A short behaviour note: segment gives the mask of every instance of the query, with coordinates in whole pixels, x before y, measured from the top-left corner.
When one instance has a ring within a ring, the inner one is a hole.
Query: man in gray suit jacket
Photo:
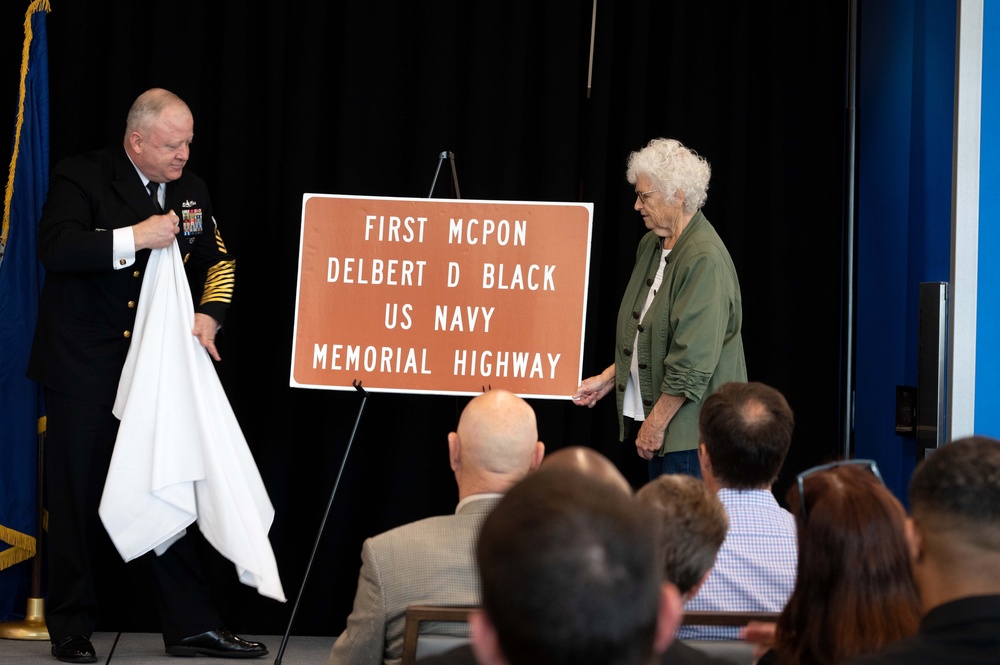
[[[406,607],[412,604],[475,606],[480,604],[479,578],[474,555],[476,539],[486,517],[508,489],[538,467],[544,455],[544,445],[538,440],[536,418],[531,406],[511,392],[495,389],[473,398],[463,411],[456,431],[448,435],[449,457],[459,490],[459,502],[454,515],[436,516],[406,524],[365,540],[362,550],[362,565],[353,609],[330,654],[328,665],[400,664]]]

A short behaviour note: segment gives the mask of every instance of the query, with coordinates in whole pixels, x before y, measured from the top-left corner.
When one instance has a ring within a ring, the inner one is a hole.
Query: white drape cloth
[[[123,368],[113,412],[121,422],[99,510],[100,518],[121,556],[128,562],[152,549],[161,555],[195,520],[207,540],[236,567],[241,582],[254,587],[262,595],[284,602],[285,598],[268,535],[275,514],[256,465],[208,353],[193,335],[194,308],[177,245],[152,251],[141,290],[131,345]]]

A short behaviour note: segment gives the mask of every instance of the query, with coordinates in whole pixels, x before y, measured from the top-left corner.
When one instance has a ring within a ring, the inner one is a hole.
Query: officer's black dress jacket
[[[46,271],[39,306],[38,320],[27,375],[45,387],[79,399],[110,406],[114,403],[118,382],[130,342],[141,287],[150,250],[138,250],[134,265],[116,270],[113,266],[113,230],[134,225],[157,213],[155,206],[123,147],[118,146],[63,160],[54,169],[40,223],[38,255]],[[185,168],[182,177],[166,185],[166,208],[181,217],[181,231],[177,237],[197,311],[211,315],[220,325],[232,297],[234,261],[226,251],[215,224],[207,186],[202,179]]]

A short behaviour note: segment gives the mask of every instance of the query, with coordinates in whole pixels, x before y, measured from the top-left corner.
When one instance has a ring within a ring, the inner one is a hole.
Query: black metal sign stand
[[[444,151],[439,154],[439,159],[430,190],[427,198],[432,198],[441,167],[445,159],[449,160],[450,165],[455,196],[456,200],[461,198],[461,196],[457,177],[457,173],[455,164],[454,153],[449,151]]]
[[[367,393],[363,388],[360,381],[354,381],[352,385],[361,394],[362,398],[352,432],[339,469],[330,498],[320,524],[314,545],[302,582],[299,593],[292,611],[287,628],[274,661],[275,665],[280,665],[282,658],[298,609],[326,523],[349,454],[367,399]]]
[[[367,393],[363,388],[360,381],[355,380],[352,384],[362,396],[362,399],[354,426],[328,503],[320,524],[313,548],[291,616],[274,661],[275,665],[281,665],[282,659],[299,606],[325,527],[326,522],[348,457],[367,398]],[[432,198],[441,168],[445,160],[449,160],[455,198],[461,198],[456,169],[454,152],[442,151],[439,155],[438,163],[428,197]]]

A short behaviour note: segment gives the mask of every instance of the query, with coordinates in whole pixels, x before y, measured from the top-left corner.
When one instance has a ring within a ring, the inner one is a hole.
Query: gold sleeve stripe
[[[235,281],[235,260],[227,260],[217,263],[208,269],[205,284],[200,303],[217,302],[231,305]],[[213,216],[212,222],[215,227],[215,238],[218,251],[224,255],[228,253],[226,249],[216,222]]]
[[[215,237],[218,249],[223,255],[228,253],[226,249],[220,233],[216,225],[215,232]],[[214,223],[214,217],[213,220]]]
[[[229,260],[215,264],[208,269],[204,288],[200,303],[219,302],[231,305],[235,281],[235,260]]]

